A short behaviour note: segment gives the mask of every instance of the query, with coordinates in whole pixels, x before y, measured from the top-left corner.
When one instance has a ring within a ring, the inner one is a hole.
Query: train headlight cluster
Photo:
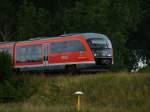
[[[94,52],[94,56],[97,56],[96,52],[95,54]]]
[[[102,51],[102,54],[100,55],[105,56],[112,56],[112,51],[110,50],[106,50]]]
[[[108,57],[106,56],[111,57],[112,55],[112,50],[110,49],[106,49],[99,52],[100,51],[94,51],[93,54],[95,56],[101,56]]]

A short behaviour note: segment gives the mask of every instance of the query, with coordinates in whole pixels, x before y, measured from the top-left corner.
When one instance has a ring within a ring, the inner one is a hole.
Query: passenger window
[[[85,51],[86,49],[84,45],[78,40],[70,40],[70,41],[56,42],[51,43],[51,48],[50,46],[51,50],[51,53],[55,53],[70,52],[74,52]]]
[[[80,41],[76,40],[73,40],[65,42],[68,43],[66,45],[65,52],[72,52],[85,51],[85,47]]]
[[[37,62],[42,61],[42,45],[34,45],[30,46],[25,46],[17,47],[16,50],[16,61],[17,63],[30,62]]]
[[[59,53],[63,52],[63,48],[65,47],[65,42],[53,42],[55,43],[51,43],[51,53]]]

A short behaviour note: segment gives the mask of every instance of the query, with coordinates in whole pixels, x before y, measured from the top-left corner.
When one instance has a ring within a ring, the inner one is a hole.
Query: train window
[[[37,62],[42,61],[42,45],[32,45],[30,46],[21,46],[16,48],[16,61],[17,63],[32,62]]]
[[[54,42],[52,43],[51,44],[51,52],[54,53],[59,53],[63,52],[63,48],[65,47],[65,42]]]
[[[94,39],[89,39],[88,42],[91,48],[108,48],[107,41],[103,38],[96,38]]]
[[[54,53],[69,52],[86,51],[85,50],[85,46],[78,40],[70,40],[70,41],[56,42],[51,43],[51,52]]]
[[[70,41],[66,41],[66,47],[64,48],[64,52],[74,52],[81,51],[85,51],[85,47],[80,41],[76,40],[72,40]]]

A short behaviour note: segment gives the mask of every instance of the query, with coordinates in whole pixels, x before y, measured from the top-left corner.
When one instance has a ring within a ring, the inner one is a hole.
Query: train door
[[[44,44],[43,47],[44,57],[43,62],[44,60],[44,66],[48,66],[48,44]]]

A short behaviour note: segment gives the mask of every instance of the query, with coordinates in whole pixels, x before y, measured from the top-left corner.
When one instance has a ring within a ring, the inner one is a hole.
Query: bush
[[[25,100],[34,94],[36,90],[34,81],[32,81],[32,79],[30,77],[21,75],[22,76],[17,76],[21,74],[17,74],[13,72],[13,67],[11,57],[10,55],[4,52],[1,52],[0,55],[0,102],[5,102],[16,101],[20,101]]]
[[[10,102],[23,101],[29,98],[36,92],[37,88],[35,84],[30,77],[24,76],[14,76],[12,77],[8,80],[4,80],[3,83],[0,83],[0,102]]]
[[[0,52],[0,80],[2,81],[7,78],[11,76],[12,73],[13,75],[13,67],[11,57],[8,53],[2,52]]]
[[[140,69],[139,72],[146,73],[146,72],[150,72],[150,67],[148,66],[145,67]]]

